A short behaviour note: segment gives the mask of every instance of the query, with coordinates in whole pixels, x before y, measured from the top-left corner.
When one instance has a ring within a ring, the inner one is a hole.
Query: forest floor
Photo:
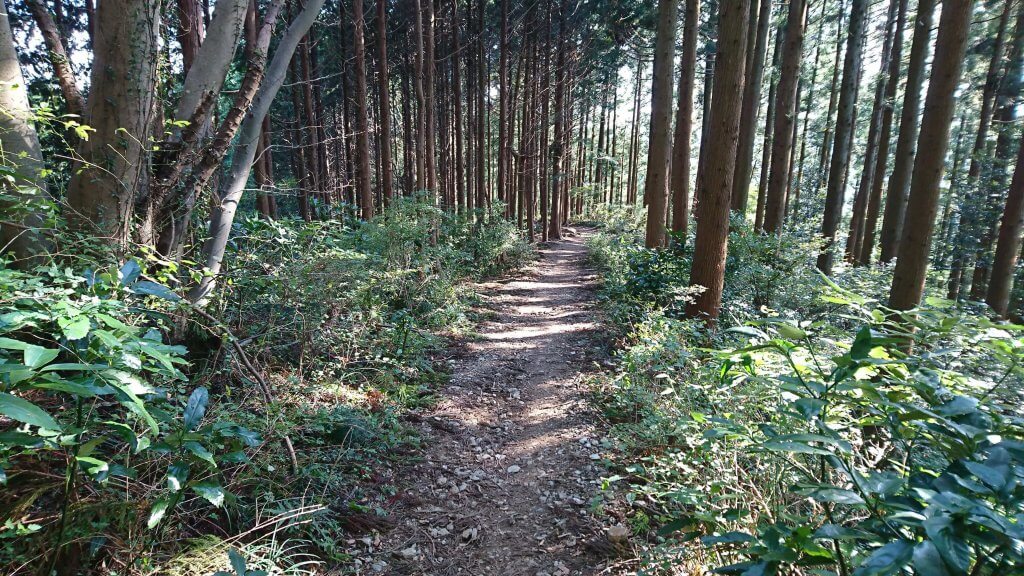
[[[422,442],[422,454],[397,472],[396,483],[400,491],[389,514],[394,526],[371,544],[374,551],[364,573],[391,574],[564,576],[598,574],[607,560],[605,531],[590,512],[590,500],[598,491],[601,472],[596,421],[587,407],[585,376],[599,370],[606,353],[594,298],[595,273],[586,268],[584,240],[570,231],[568,238],[541,246],[539,260],[521,275],[479,285],[485,319],[474,336],[457,343],[450,352],[451,380],[438,391],[438,402],[414,417]]]

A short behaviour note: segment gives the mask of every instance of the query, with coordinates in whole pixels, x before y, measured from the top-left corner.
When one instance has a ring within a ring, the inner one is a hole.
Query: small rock
[[[521,471],[521,467],[517,465],[512,465],[507,468],[507,472],[510,474],[514,474],[519,472]]]
[[[610,527],[607,531],[607,536],[610,542],[617,544],[623,542],[630,536],[630,529],[621,523]]]
[[[408,560],[413,559],[417,556],[418,552],[417,547],[414,545],[407,548],[397,551],[395,554],[397,557]]]

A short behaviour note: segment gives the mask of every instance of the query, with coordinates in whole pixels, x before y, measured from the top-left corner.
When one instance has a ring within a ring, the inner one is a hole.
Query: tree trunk
[[[823,183],[827,178],[825,171],[828,165],[833,144],[835,124],[834,118],[838,101],[840,72],[841,68],[839,64],[844,45],[843,22],[845,0],[840,0],[839,12],[836,30],[836,45],[834,54],[833,71],[829,91],[829,101],[825,117],[825,131],[819,153],[814,190],[815,194],[819,192]]]
[[[697,33],[699,17],[699,0],[685,0],[679,91],[677,98],[676,123],[671,166],[672,179],[671,188],[673,196],[672,229],[684,242],[687,234],[690,193],[691,138],[693,118],[693,97],[695,81],[696,63]]]
[[[202,258],[206,273],[189,291],[187,297],[193,304],[202,301],[212,291],[224,257],[237,207],[244,191],[259,144],[259,134],[265,117],[286,76],[289,63],[300,41],[309,30],[326,0],[308,0],[278,42],[274,56],[267,69],[266,74],[238,131],[238,142],[229,174],[224,178],[221,194],[211,213],[208,236],[202,250]],[[112,0],[102,0],[101,6]]]
[[[918,305],[924,290],[933,226],[936,214],[942,176],[955,103],[955,91],[959,81],[965,51],[973,0],[944,0],[932,68],[932,75],[927,92],[918,143],[918,153],[913,170],[909,200],[914,209],[908,213],[900,244],[888,305],[895,310],[908,310]]]
[[[859,257],[861,250],[874,177],[877,170],[885,171],[886,158],[878,155],[878,148],[881,139],[882,121],[885,92],[888,84],[887,77],[891,55],[896,20],[898,16],[899,0],[889,0],[888,13],[883,33],[882,59],[877,78],[870,116],[867,140],[863,157],[861,176],[854,203],[847,240],[845,256],[848,261],[855,264],[860,264]]]
[[[796,124],[796,96],[803,48],[806,5],[804,0],[790,0],[781,60],[780,76],[777,89],[769,177],[765,200],[764,231],[774,234],[781,233],[785,215],[785,209],[794,144],[793,131]]]
[[[821,235],[825,239],[825,244],[817,262],[817,268],[826,274],[831,274],[834,255],[833,245],[840,220],[844,199],[847,170],[849,166],[852,141],[856,118],[855,111],[858,85],[862,64],[862,50],[864,41],[867,0],[852,0],[846,53],[844,59],[842,86],[840,90],[833,150],[830,165]]]
[[[392,145],[390,88],[389,70],[387,44],[387,0],[377,0],[377,29],[379,72],[378,76],[379,88],[379,121],[380,125],[379,138],[381,153],[380,163],[381,169],[381,187],[385,205],[389,204],[394,195],[393,186]]]
[[[364,30],[365,26],[362,0],[352,0],[353,12],[353,20],[354,70],[356,82],[356,109],[357,113],[356,154],[356,179],[357,195],[362,218],[369,221],[374,215],[374,207],[370,173],[370,164],[368,108]]]
[[[67,193],[69,223],[77,230],[104,239],[119,250],[129,239],[136,195],[142,194],[147,184],[147,148],[152,124],[152,113],[155,107],[160,3],[143,0],[104,0],[98,7],[94,57],[90,84],[91,88],[82,122],[95,130],[79,147],[82,163],[73,174]]]
[[[1006,318],[1013,281],[1021,248],[1021,233],[1024,228],[1024,146],[1019,146],[1016,166],[1001,219],[995,253],[992,266],[992,272],[985,300],[1001,318]]]
[[[1020,4],[1018,8],[1009,57],[997,97],[996,115],[994,119],[998,132],[994,153],[987,171],[989,176],[984,179],[985,185],[983,189],[986,193],[986,216],[985,231],[981,241],[982,250],[976,264],[972,286],[972,299],[982,300],[982,294],[987,294],[992,269],[994,242],[997,237],[998,225],[997,211],[999,202],[1007,183],[1007,173],[1014,153],[1013,146],[1020,146],[1015,128],[1017,121],[1017,104],[1021,94],[1021,77],[1024,70],[1024,4]],[[1009,273],[1012,279],[1013,269]]]
[[[746,213],[749,193],[758,114],[761,97],[761,87],[765,64],[768,34],[771,20],[772,4],[771,0],[761,0],[756,21],[756,34],[749,34],[747,47],[753,50],[747,57],[749,63],[744,91],[742,115],[740,124],[739,149],[732,194],[732,209],[744,217]],[[797,56],[796,70],[799,71],[799,54]],[[786,62],[784,57],[782,66],[786,67]]]
[[[426,172],[426,188],[436,197],[438,191],[436,167],[436,133],[435,88],[436,67],[435,56],[435,20],[433,6],[434,0],[428,0],[422,2],[423,12],[423,41],[424,45],[423,60],[423,84],[425,92],[424,113],[425,132],[424,137],[425,147],[422,152],[425,156],[424,160]]]
[[[417,106],[416,105],[415,156],[415,180],[417,190],[425,190],[428,185],[426,173],[425,155],[426,143],[425,139],[426,129],[426,104],[424,88],[424,70],[425,66],[423,22],[421,0],[414,0],[414,36],[415,40],[414,53],[414,69],[413,82]]]
[[[650,249],[666,245],[665,227],[667,203],[667,191],[670,148],[670,133],[672,110],[672,76],[678,8],[678,0],[658,0],[658,24],[653,66],[650,134],[644,195],[648,202],[645,245]]]
[[[697,208],[697,228],[690,282],[691,286],[705,289],[687,305],[686,314],[692,318],[703,318],[713,325],[720,313],[728,239],[730,202],[737,151],[744,79],[743,74],[748,0],[735,0],[721,3],[717,59],[711,115],[713,125],[709,127],[715,138],[708,146],[704,178]]]
[[[485,135],[486,117],[485,99],[487,90],[486,73],[486,57],[484,46],[486,0],[480,0],[477,13],[478,20],[476,44],[477,58],[477,86],[476,149],[476,183],[477,203],[478,207],[486,211],[489,196],[487,186],[486,172],[487,168],[486,157],[487,144]]]
[[[896,255],[902,231],[911,174],[915,160],[921,98],[925,69],[925,62],[929,48],[935,5],[935,0],[919,0],[915,23],[914,35],[908,63],[906,85],[895,152],[893,169],[888,182],[880,239],[880,263],[889,263]]]
[[[762,148],[762,154],[755,212],[755,221],[754,228],[758,233],[763,231],[768,181],[771,159],[774,120],[777,100],[777,75],[772,74],[770,78]],[[774,70],[778,67],[783,37],[781,30],[776,30],[775,35],[773,52],[770,70]]]
[[[27,88],[20,66],[8,17],[8,9],[0,1],[0,83],[3,87],[0,91],[0,146],[0,161],[10,178],[4,178],[0,189],[11,198],[0,201],[0,253],[11,252],[19,265],[31,263],[49,250],[49,244],[38,228],[44,223],[45,214],[38,202],[49,198],[41,172],[45,167],[40,142],[32,120],[33,113],[30,106]]]
[[[882,201],[882,195],[894,119],[894,105],[899,84],[903,42],[908,0],[900,0],[891,51],[888,57],[888,76],[883,101],[880,137],[877,148],[877,157],[868,205],[863,237],[857,263],[863,265],[870,264],[873,254],[877,227]]]
[[[508,140],[512,137],[509,133],[509,92],[508,61],[509,41],[508,18],[508,5],[511,0],[501,0],[501,18],[499,44],[499,85],[498,94],[499,98],[498,139],[497,195],[497,197],[508,204],[509,200],[507,177],[509,153]],[[506,215],[509,213],[506,204]],[[561,13],[564,8],[560,8]]]
[[[28,6],[43,38],[51,65],[65,100],[67,110],[69,114],[81,115],[85,107],[85,101],[76,83],[70,60],[65,49],[60,32],[43,0],[27,0]],[[180,0],[185,3],[191,0]]]

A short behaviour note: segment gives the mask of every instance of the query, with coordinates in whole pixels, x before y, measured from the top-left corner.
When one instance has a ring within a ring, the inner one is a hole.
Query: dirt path
[[[397,485],[405,488],[391,514],[397,525],[374,544],[379,554],[365,573],[451,575],[508,575],[555,576],[597,574],[603,561],[586,542],[601,538],[600,529],[587,511],[601,472],[596,460],[597,443],[582,393],[581,376],[596,369],[601,347],[592,294],[594,274],[585,268],[583,239],[576,236],[542,247],[539,262],[515,279],[486,283],[479,288],[486,305],[494,314],[479,327],[479,336],[466,342],[453,360],[451,381],[440,393],[441,399],[418,423],[424,444],[423,460],[400,473]]]

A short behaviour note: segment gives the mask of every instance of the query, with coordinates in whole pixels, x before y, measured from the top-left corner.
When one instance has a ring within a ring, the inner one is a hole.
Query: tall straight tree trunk
[[[818,72],[822,51],[825,44],[824,32],[825,16],[828,3],[822,2],[822,8],[818,17],[819,21],[816,37],[815,55],[813,60],[807,93],[805,97],[804,114],[801,131],[803,136],[800,140],[800,149],[798,157],[796,178],[793,187],[798,198],[803,189],[805,159],[808,140],[808,131],[811,115],[811,109],[815,102]],[[799,202],[796,201],[791,215],[799,212]],[[797,106],[801,105],[798,98]]]
[[[803,50],[806,4],[803,0],[790,0],[781,60],[780,76],[777,89],[769,177],[765,203],[764,230],[769,233],[777,234],[781,232],[784,220],[787,195],[794,144],[794,129],[796,122],[797,85],[799,80],[800,64]]]
[[[380,163],[381,171],[381,188],[385,205],[389,204],[394,195],[393,188],[392,145],[390,87],[387,42],[387,0],[377,0],[377,32],[379,69],[378,73],[379,91],[379,143],[381,151]]]
[[[696,177],[696,192],[692,201],[695,207],[699,200],[699,195],[703,188],[703,182],[706,159],[706,153],[711,122],[711,106],[713,98],[713,82],[717,49],[715,35],[720,15],[719,4],[721,0],[709,0],[707,12],[708,33],[704,48],[704,71],[702,93],[702,105],[701,130]]]
[[[902,232],[911,175],[915,161],[922,88],[924,83],[925,63],[929,47],[936,0],[919,0],[915,19],[914,34],[908,63],[905,92],[901,112],[900,125],[894,157],[893,169],[888,182],[883,219],[880,235],[880,263],[889,263],[895,257]]]
[[[839,99],[833,149],[830,165],[821,235],[825,239],[825,244],[817,262],[817,268],[826,274],[831,274],[834,256],[833,246],[841,216],[844,199],[847,171],[849,166],[856,116],[855,112],[859,78],[862,66],[862,51],[864,42],[867,7],[867,0],[852,0],[846,53],[844,58],[843,77]]]
[[[742,115],[740,124],[739,149],[732,194],[732,209],[745,216],[747,208],[753,164],[753,155],[756,136],[757,121],[761,96],[761,87],[765,64],[768,34],[771,21],[772,0],[761,0],[756,23],[756,34],[749,34],[747,47],[753,50],[747,57],[749,63],[744,91]],[[799,69],[799,58],[796,67]]]
[[[816,195],[820,190],[822,185],[827,179],[827,170],[834,141],[835,119],[836,108],[838,103],[840,72],[842,68],[839,64],[843,50],[845,36],[843,23],[845,0],[840,0],[840,9],[837,22],[833,69],[829,92],[829,101],[825,117],[825,131],[819,152],[814,191]]]
[[[319,140],[317,130],[320,120],[317,116],[314,101],[313,83],[314,79],[311,58],[311,52],[314,48],[313,35],[312,30],[305,38],[300,46],[300,57],[302,76],[303,104],[306,121],[301,128],[305,135],[305,148],[304,157],[306,162],[305,169],[308,176],[309,187],[308,191],[311,197],[320,199],[322,191],[320,179],[319,158],[318,150]],[[311,214],[315,217],[318,210],[312,209]]]
[[[961,275],[966,273],[970,263],[980,261],[987,243],[983,239],[985,232],[984,220],[987,204],[984,192],[985,187],[981,184],[983,168],[990,164],[988,156],[991,151],[988,139],[995,110],[995,103],[999,90],[1003,62],[1005,58],[1004,47],[1007,28],[1012,5],[1012,1],[1004,1],[1003,8],[998,24],[982,94],[981,108],[979,112],[979,124],[969,166],[967,184],[969,192],[962,211],[961,231],[966,232],[960,236],[957,246],[961,253],[957,266]],[[970,298],[978,300],[984,297],[983,280],[977,286],[974,280],[982,280],[972,275]]]
[[[768,102],[765,119],[759,182],[755,211],[755,231],[763,232],[769,172],[770,171],[774,120],[776,112],[778,79],[777,75],[772,73],[769,82]],[[781,30],[776,30],[775,35],[773,52],[770,70],[774,71],[778,67],[782,43],[784,37]]]
[[[1019,146],[1016,165],[1001,219],[995,253],[992,266],[992,272],[985,300],[1002,319],[1007,317],[1010,295],[1021,249],[1021,234],[1024,229],[1024,146]]]
[[[565,0],[559,0],[558,13],[558,29],[557,52],[555,68],[556,77],[554,115],[555,115],[554,142],[552,148],[552,182],[553,186],[548,227],[548,235],[550,239],[560,239],[563,204],[562,199],[562,189],[567,179],[566,156],[569,147],[566,140],[567,125],[565,95],[568,71],[566,67],[565,53],[566,49],[565,39],[566,35]]]
[[[499,199],[508,203],[507,192],[507,164],[510,150],[506,141],[510,138],[508,122],[509,101],[508,54],[509,49],[508,44],[509,39],[508,20],[508,4],[511,0],[501,0],[501,18],[499,44],[499,87],[498,94],[499,98],[498,141],[497,194]],[[506,206],[506,217],[508,212]]]
[[[871,109],[867,140],[863,157],[861,176],[855,197],[846,246],[846,259],[855,264],[860,264],[859,257],[862,248],[864,231],[866,225],[868,206],[872,192],[871,188],[876,170],[880,169],[884,172],[886,159],[877,153],[881,138],[883,110],[889,64],[900,0],[889,0],[888,12],[883,34],[882,59],[876,81],[875,91]]]
[[[886,173],[886,164],[888,159],[894,116],[894,106],[899,83],[903,40],[908,4],[908,0],[899,0],[898,13],[888,63],[887,81],[883,101],[880,137],[877,148],[877,157],[868,205],[863,238],[857,263],[864,265],[870,264],[874,250],[876,231],[882,203],[882,194]]]
[[[997,97],[997,109],[994,121],[998,129],[998,136],[983,188],[986,193],[986,215],[997,212],[999,202],[1007,183],[1007,173],[1014,153],[1013,146],[1019,146],[1019,139],[1014,128],[1017,121],[1017,108],[1022,86],[1021,79],[1024,68],[1024,3],[1018,7],[1006,70],[1002,79]],[[982,238],[982,256],[977,260],[972,283],[972,299],[981,300],[984,293],[987,299],[990,273],[994,270],[991,266],[994,261],[993,243],[998,237],[998,217],[994,216],[986,223],[985,232]],[[1012,276],[1014,271],[1007,272]]]
[[[476,42],[477,62],[476,123],[476,181],[477,203],[478,207],[486,211],[488,198],[487,182],[486,177],[487,171],[486,156],[487,144],[485,135],[486,117],[485,101],[487,88],[486,77],[486,57],[484,46],[486,0],[480,0],[477,13],[477,33]]]
[[[374,208],[373,197],[370,180],[370,159],[367,84],[366,75],[363,2],[359,0],[352,0],[353,12],[353,18],[354,70],[356,82],[356,99],[357,121],[356,148],[356,179],[357,195],[362,218],[368,220],[374,217]]]
[[[666,245],[667,190],[670,148],[673,85],[672,76],[678,8],[678,0],[658,0],[658,21],[652,81],[651,121],[644,196],[648,201],[645,244],[649,249]]]
[[[455,193],[458,205],[463,208],[467,207],[466,192],[464,144],[463,123],[463,115],[461,65],[461,52],[460,31],[458,15],[458,0],[452,0],[452,31],[454,48],[452,58],[452,73],[454,116],[455,158]],[[498,179],[503,178],[503,172]]]
[[[405,66],[402,76],[402,102],[403,144],[403,169],[404,195],[411,195],[415,186],[414,174],[415,170],[414,149],[414,126],[412,106],[413,94],[410,79],[412,72],[412,67],[409,55],[409,50],[405,50],[404,59]]]
[[[688,224],[688,213],[690,201],[691,141],[693,117],[693,98],[695,82],[696,65],[697,33],[699,17],[699,0],[685,0],[680,75],[676,114],[676,124],[672,156],[672,174],[671,189],[673,197],[672,210],[672,229],[685,242]]]
[[[720,312],[727,250],[730,204],[738,141],[744,79],[743,75],[748,0],[735,0],[721,3],[718,50],[711,115],[713,125],[709,128],[715,135],[714,141],[708,145],[703,186],[697,208],[697,227],[690,281],[691,286],[705,288],[686,306],[687,317],[706,319],[708,323],[715,324]]]
[[[900,243],[889,299],[889,307],[898,310],[909,310],[919,304],[924,291],[928,259],[950,131],[956,99],[955,93],[960,77],[970,23],[973,0],[944,0],[939,26],[931,77],[926,98],[918,142],[918,152],[912,176],[909,200],[914,209],[908,212]]]
[[[640,121],[640,100],[642,79],[643,61],[642,55],[638,49],[637,58],[637,66],[634,78],[634,86],[633,105],[631,119],[631,128],[627,174],[627,203],[634,204],[636,200],[638,183],[638,156]]]
[[[426,189],[428,185],[425,160],[424,156],[426,147],[425,135],[426,131],[426,102],[424,88],[424,70],[425,66],[423,22],[421,0],[414,0],[414,36],[415,40],[414,55],[414,87],[417,105],[416,110],[415,151],[416,187],[419,191]]]
[[[422,2],[423,12],[423,41],[424,45],[423,60],[423,85],[425,93],[425,99],[423,111],[424,115],[425,131],[424,137],[425,147],[423,151],[426,174],[426,186],[436,198],[437,193],[436,142],[436,120],[435,101],[436,73],[435,50],[435,19],[433,5],[435,0],[426,0]]]

